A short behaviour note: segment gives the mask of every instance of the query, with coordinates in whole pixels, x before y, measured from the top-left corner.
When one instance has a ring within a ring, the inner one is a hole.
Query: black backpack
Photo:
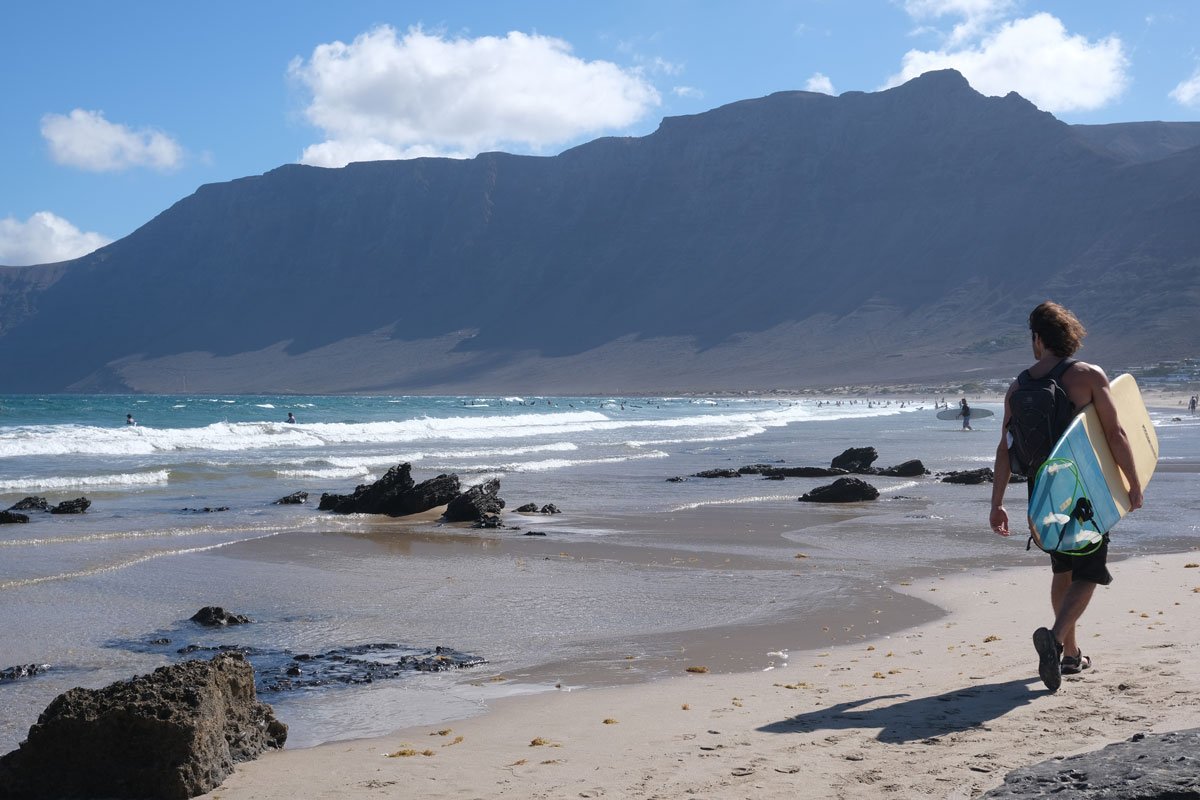
[[[1026,369],[1018,376],[1017,385],[1009,397],[1010,416],[1007,441],[1012,471],[1017,474],[1033,477],[1075,415],[1075,410],[1061,381],[1062,374],[1078,361],[1070,358],[1065,358],[1044,377],[1034,379]]]

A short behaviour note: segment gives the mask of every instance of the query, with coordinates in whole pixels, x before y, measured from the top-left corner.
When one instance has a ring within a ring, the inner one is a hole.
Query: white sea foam
[[[72,488],[90,488],[107,487],[126,488],[140,486],[166,484],[169,480],[169,473],[165,470],[149,472],[78,476],[29,476],[0,479],[0,491],[19,492],[41,490],[56,490]]]
[[[920,485],[920,482],[914,480],[904,482],[891,486],[880,488],[879,490],[881,494],[893,493],[911,488]]]
[[[621,456],[590,459],[548,459],[539,461],[515,462],[504,464],[479,466],[477,469],[501,473],[510,472],[518,472],[523,473],[548,471],[586,465],[616,463],[648,459],[667,458],[669,454],[662,451],[646,451],[648,452],[627,456]]]
[[[338,445],[378,445],[552,437],[576,439],[583,435],[616,431],[679,432],[674,438],[682,442],[744,438],[760,434],[766,429],[808,420],[827,420],[901,413],[899,409],[870,409],[855,406],[818,409],[799,405],[733,413],[703,412],[667,419],[644,419],[614,411],[616,418],[594,411],[554,411],[488,416],[425,417],[384,422],[287,424],[282,422],[220,422],[194,428],[100,427],[73,424],[20,426],[0,429],[0,457],[70,455],[147,455],[193,451],[238,452],[284,448],[323,448]],[[668,439],[660,436],[631,437],[631,443],[648,443]]]
[[[279,531],[273,531],[262,534],[209,545],[177,550],[162,550],[144,554],[131,558],[119,560],[81,570],[31,578],[11,580],[0,582],[0,591],[50,582],[86,577],[100,573],[120,570],[166,556],[184,555],[211,551],[235,544],[278,535]]]
[[[773,495],[744,497],[710,500],[684,504],[668,509],[672,512],[691,510],[706,507],[745,504],[749,504],[772,501],[796,500],[796,493],[784,495]]]
[[[284,469],[276,470],[276,474],[282,478],[299,479],[303,478],[326,479],[345,479],[366,476],[371,474],[371,470],[364,466],[345,467],[322,469]]]

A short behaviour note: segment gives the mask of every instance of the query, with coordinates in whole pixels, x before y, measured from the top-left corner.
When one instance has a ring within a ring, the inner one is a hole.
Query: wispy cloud
[[[944,7],[947,14],[960,7],[959,13],[975,13],[949,33],[945,46],[934,51],[911,50],[903,56],[900,72],[890,78],[886,86],[893,86],[932,70],[954,68],[961,72],[976,90],[991,95],[1002,95],[1014,90],[1043,109],[1054,112],[1086,111],[1101,108],[1119,97],[1129,84],[1129,63],[1121,39],[1115,35],[1096,41],[1068,33],[1060,19],[1046,13],[995,23],[996,15],[1009,7],[1011,3],[965,0],[911,0],[910,5]]]
[[[499,147],[538,152],[591,133],[628,127],[661,103],[660,94],[639,72],[604,61],[585,61],[574,55],[568,42],[545,36],[512,32],[503,37],[452,38],[411,27],[403,36],[387,25],[360,35],[348,44],[338,41],[318,46],[307,60],[294,59],[289,72],[312,92],[306,118],[323,132],[326,141],[306,148],[300,161],[323,166],[341,166],[350,161],[435,155],[465,157]],[[654,65],[665,70],[669,63]]]
[[[946,47],[957,47],[980,37],[992,24],[1001,19],[1013,9],[1015,4],[1013,0],[904,0],[905,11],[916,20],[935,20],[949,16],[960,19],[946,36]],[[934,29],[923,27],[920,32],[927,33]]]
[[[808,91],[831,95],[837,94],[830,78],[821,72],[816,72],[806,81],[805,88]]]
[[[1181,105],[1193,108],[1200,107],[1200,67],[1198,67],[1189,78],[1182,81],[1169,93],[1169,97]]]
[[[96,172],[115,172],[137,167],[146,167],[161,171],[170,171],[181,166],[184,153],[183,148],[167,134],[152,128],[134,130],[124,125],[108,121],[102,111],[91,111],[77,108],[66,115],[48,113],[41,119],[41,133],[49,146],[51,158],[58,164]]]
[[[66,220],[48,211],[40,211],[32,215],[24,223],[12,217],[0,219],[0,264],[8,266],[22,266],[63,261],[85,255],[111,242],[106,236],[92,232],[83,232]]]
[[[704,97],[704,92],[696,87],[688,86],[677,86],[672,88],[672,93],[681,98],[696,99],[700,99]]]

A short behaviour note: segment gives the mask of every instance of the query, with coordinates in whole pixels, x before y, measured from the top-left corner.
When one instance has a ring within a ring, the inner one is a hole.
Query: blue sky
[[[342,2],[211,0],[203,3],[38,0],[0,3],[0,263],[12,266],[73,258],[128,234],[203,184],[263,173],[287,162],[337,167],[349,161],[433,155],[468,157],[487,150],[547,155],[602,135],[648,135],[664,116],[690,114],[780,90],[877,91],[933,68],[956,67],[985,95],[1015,90],[1065,121],[1075,123],[1200,119],[1200,3],[1195,0],[750,0],[739,2],[519,0],[515,2]]]

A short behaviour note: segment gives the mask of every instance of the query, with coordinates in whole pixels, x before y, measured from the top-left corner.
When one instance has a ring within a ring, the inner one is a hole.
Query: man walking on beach
[[[1113,579],[1106,566],[1108,539],[1107,533],[1100,548],[1084,556],[1050,553],[1052,570],[1051,601],[1055,616],[1052,628],[1038,628],[1032,638],[1039,657],[1039,675],[1051,693],[1059,689],[1062,674],[1074,674],[1089,668],[1092,661],[1082,653],[1076,640],[1076,624],[1086,609],[1097,585],[1108,585]],[[1113,456],[1129,484],[1130,511],[1140,508],[1143,500],[1141,484],[1135,470],[1129,441],[1119,421],[1106,374],[1099,366],[1080,361],[1067,361],[1057,379],[1069,399],[1072,415],[1090,403],[1094,405]],[[1022,377],[1040,379],[1053,373],[1080,348],[1086,331],[1074,314],[1060,305],[1047,301],[1036,307],[1029,318],[1035,362]],[[1018,378],[1010,387],[1006,395],[1001,437],[996,453],[989,525],[1000,536],[1010,536],[1009,519],[1003,501],[1011,473],[1008,427],[1012,416],[1011,396],[1022,380]],[[1038,463],[1028,469],[1028,493],[1032,495],[1033,481]]]

